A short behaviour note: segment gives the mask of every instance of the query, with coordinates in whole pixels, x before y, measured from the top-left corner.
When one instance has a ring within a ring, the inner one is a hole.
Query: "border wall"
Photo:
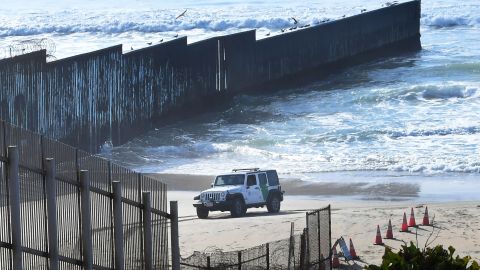
[[[46,62],[46,51],[40,51],[11,58],[0,60],[0,119],[95,153],[105,141],[111,140],[114,145],[119,145],[151,129],[152,125],[171,115],[181,115],[194,107],[198,109],[207,108],[224,96],[259,88],[314,69],[321,69],[341,61],[345,61],[366,53],[379,52],[390,46],[420,48],[420,1],[411,1],[337,20],[258,40],[255,30],[224,36],[216,37],[190,44],[183,38],[123,54],[121,45],[116,46],[51,62]]]

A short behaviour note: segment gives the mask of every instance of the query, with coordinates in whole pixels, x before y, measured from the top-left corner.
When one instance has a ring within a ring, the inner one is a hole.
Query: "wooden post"
[[[170,201],[171,233],[171,240],[172,262],[172,270],[180,270],[180,255],[179,240],[178,219],[178,202],[176,201]],[[209,256],[207,260],[209,266]]]
[[[269,257],[270,252],[269,243],[267,243],[266,246],[266,269],[269,270],[270,268],[270,255]]]
[[[143,204],[143,224],[144,252],[145,270],[153,270],[153,262],[152,239],[151,216],[151,203],[150,192],[142,192]]]
[[[22,251],[22,226],[21,222],[20,199],[19,167],[19,155],[18,150],[16,146],[9,146],[7,151],[8,165],[8,184],[9,188],[10,208],[11,231],[13,266],[13,270],[23,270]]]
[[[124,270],[125,261],[124,258],[124,243],[123,224],[123,220],[122,215],[123,211],[122,202],[121,183],[117,181],[112,182],[113,188],[113,205],[114,227],[114,239],[115,261],[115,270]]]
[[[45,161],[46,178],[45,176],[46,189],[47,211],[47,216],[48,236],[49,246],[50,268],[52,270],[59,270],[59,259],[58,238],[56,208],[56,183],[55,160],[51,158],[47,158]]]
[[[207,256],[207,269],[211,269],[211,265],[209,264],[211,264],[210,260],[210,256]]]
[[[241,270],[242,268],[242,256],[241,251],[238,251],[238,270]]]
[[[84,269],[93,269],[93,247],[92,240],[91,217],[91,212],[90,189],[90,180],[88,176],[88,171],[84,170],[80,170],[81,200],[81,225],[83,249],[83,265]]]
[[[307,252],[307,245],[306,236],[308,232],[308,228],[305,228],[302,234],[301,235],[300,255],[300,268],[301,270],[308,269]]]

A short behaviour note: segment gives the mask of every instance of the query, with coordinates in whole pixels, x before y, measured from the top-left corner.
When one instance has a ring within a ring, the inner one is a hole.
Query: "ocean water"
[[[397,182],[419,185],[418,198],[438,200],[480,200],[480,59],[480,1],[428,0],[422,2],[421,30],[423,51],[373,61],[352,67],[307,85],[266,94],[238,95],[226,108],[167,126],[160,127],[122,146],[111,148],[107,142],[101,154],[138,171],[152,172],[198,174],[215,174],[239,167],[276,168],[283,178],[298,178],[305,181],[385,183]],[[8,54],[8,46],[25,40],[47,38],[55,43],[54,59],[124,43],[124,51],[148,46],[147,42],[172,39],[177,34],[188,37],[188,42],[249,29],[258,29],[257,38],[278,34],[280,29],[292,25],[291,17],[297,18],[301,24],[314,24],[326,18],[333,20],[344,15],[358,14],[363,7],[369,10],[383,6],[386,1],[332,0],[316,1],[200,0],[161,1],[157,0],[83,1],[20,0],[2,5],[0,11],[0,53]],[[186,16],[174,18],[187,8]]]

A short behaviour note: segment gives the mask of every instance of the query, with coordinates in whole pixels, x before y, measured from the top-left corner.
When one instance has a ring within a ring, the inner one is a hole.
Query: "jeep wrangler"
[[[196,209],[198,218],[203,219],[208,217],[210,211],[230,211],[232,217],[240,217],[245,215],[248,208],[257,208],[266,206],[269,213],[277,213],[280,209],[280,205],[283,200],[284,191],[281,190],[277,173],[275,170],[261,170],[256,167],[251,169],[235,169],[230,173],[216,176],[216,177],[210,189],[202,191],[200,195],[193,197],[196,201],[193,205]]]

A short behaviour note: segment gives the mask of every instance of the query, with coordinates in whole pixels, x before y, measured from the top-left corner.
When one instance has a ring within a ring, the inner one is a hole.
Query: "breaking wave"
[[[422,24],[427,26],[441,28],[453,27],[464,26],[480,26],[480,17],[471,16],[467,15],[462,16],[436,15],[424,15],[421,21]]]

